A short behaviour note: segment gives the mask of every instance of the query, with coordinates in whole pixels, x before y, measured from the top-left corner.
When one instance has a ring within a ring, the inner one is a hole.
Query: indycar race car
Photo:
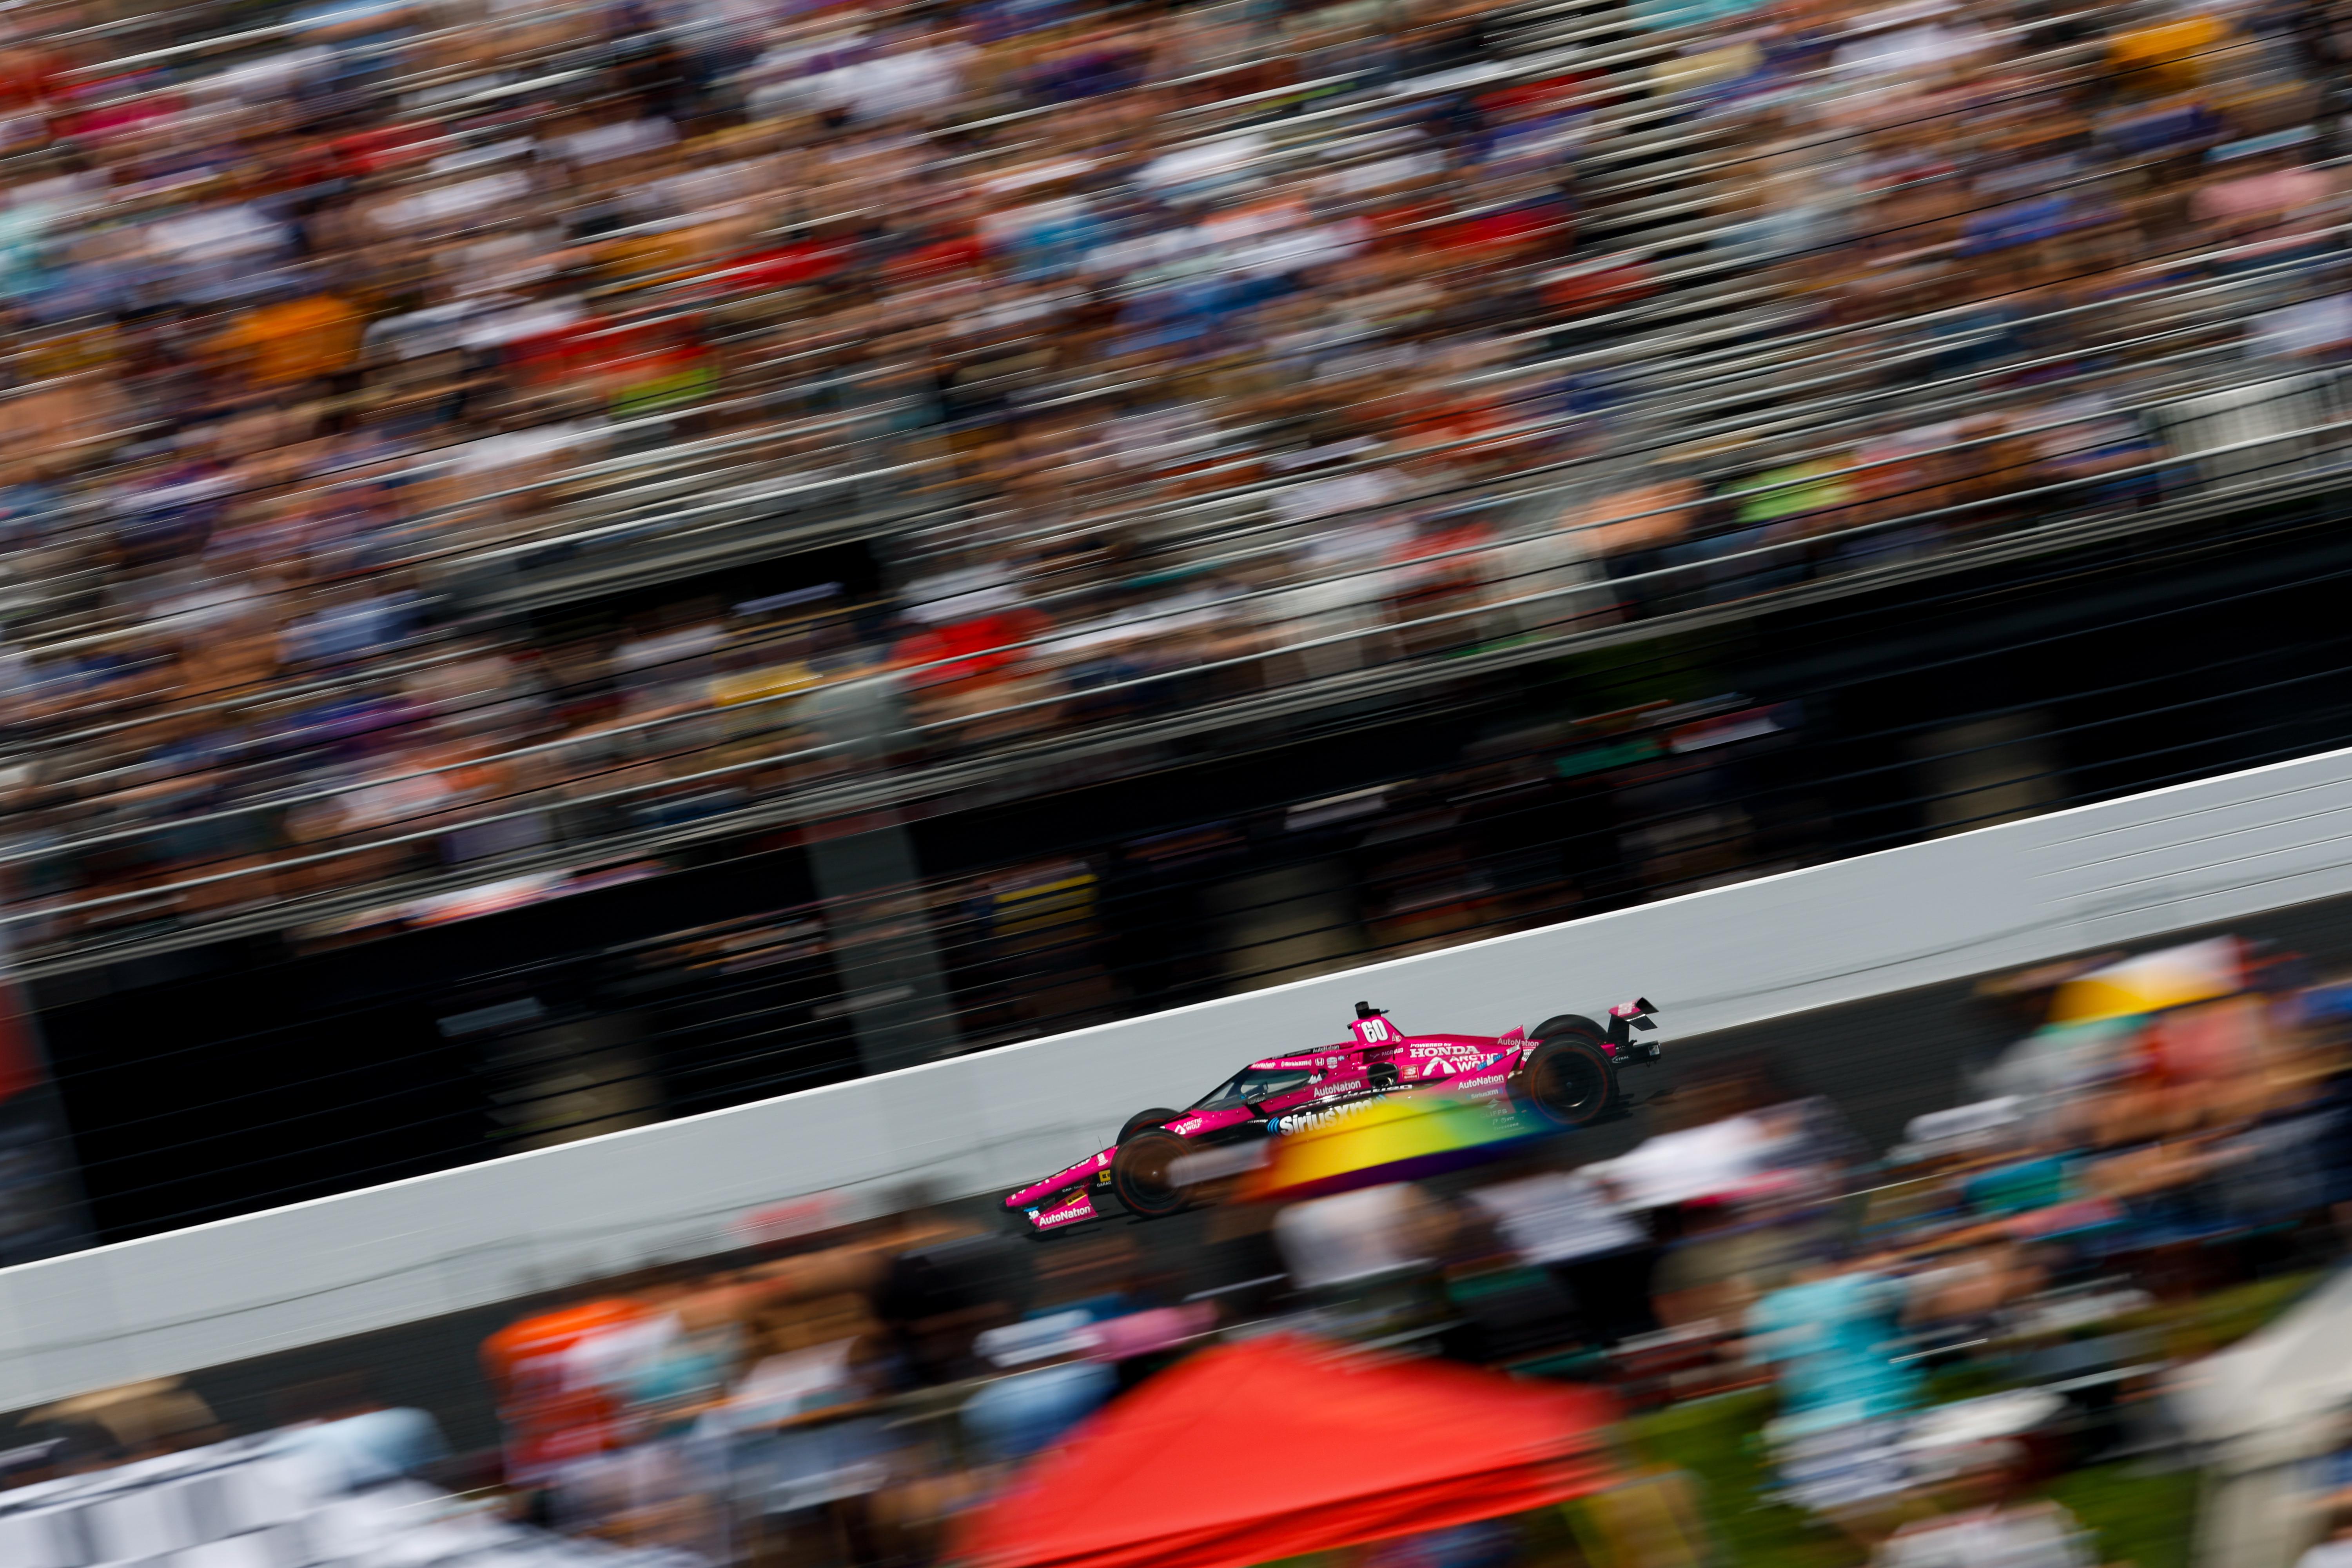
[[[1653,1004],[1641,999],[1610,1008],[1606,1026],[1570,1014],[1498,1037],[1401,1034],[1382,1012],[1360,1002],[1349,1043],[1253,1061],[1185,1110],[1154,1108],[1129,1117],[1110,1146],[1049,1177],[1005,1195],[1002,1206],[1035,1235],[1124,1211],[1139,1218],[1160,1217],[1186,1207],[1189,1193],[1178,1163],[1208,1149],[1303,1131],[1398,1094],[1439,1093],[1489,1101],[1500,1111],[1544,1127],[1580,1128],[1608,1118],[1621,1108],[1620,1068],[1660,1058],[1657,1044],[1634,1040],[1634,1032],[1654,1030]]]

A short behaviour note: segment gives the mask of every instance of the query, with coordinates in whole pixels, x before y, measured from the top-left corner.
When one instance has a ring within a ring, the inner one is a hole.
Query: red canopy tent
[[[1080,1426],[980,1514],[961,1542],[962,1555],[981,1568],[1244,1568],[1297,1555],[1520,1512],[1597,1489],[1615,1479],[1598,1436],[1614,1412],[1605,1394],[1571,1386],[1537,1385],[1446,1363],[1363,1354],[1285,1334],[1207,1350],[1153,1379]]]

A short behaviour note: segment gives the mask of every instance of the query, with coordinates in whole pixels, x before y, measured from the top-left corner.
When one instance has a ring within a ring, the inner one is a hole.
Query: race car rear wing
[[[1656,1026],[1652,1017],[1659,1009],[1646,998],[1637,998],[1631,1002],[1616,1005],[1610,1007],[1606,1038],[1612,1046],[1622,1048],[1631,1045],[1633,1031],[1653,1031]]]

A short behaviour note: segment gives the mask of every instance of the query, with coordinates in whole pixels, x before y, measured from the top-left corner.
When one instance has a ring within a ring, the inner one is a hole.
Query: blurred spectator
[[[2352,1563],[2352,1519],[2338,1518],[2334,1522],[2327,1539],[2305,1550],[2296,1561],[2295,1568],[2344,1568]]]
[[[105,1433],[109,1451],[130,1460],[145,1459],[205,1446],[226,1434],[205,1402],[176,1377],[148,1380],[78,1396],[36,1410],[24,1418],[29,1428],[53,1423],[65,1429],[66,1452],[88,1454],[90,1427]]]
[[[1958,1472],[1942,1486],[1948,1510],[1926,1521],[1904,1525],[1872,1556],[1873,1568],[2091,1568],[2099,1561],[2079,1523],[2062,1506],[2048,1500],[2022,1501],[2016,1489],[2025,1458],[2014,1443],[1988,1443],[1958,1460]]]
[[[2095,1510],[2189,1505],[2151,1381],[2246,1313],[2249,1293],[2284,1302],[2315,1258],[2334,1258],[2345,992],[2248,944],[2221,941],[2021,978],[1997,994],[2042,996],[2032,1050],[2001,1063],[2050,1103],[1984,1101],[1916,1118],[1884,1168],[1861,1169],[1852,1138],[1822,1102],[1789,1099],[1761,1058],[1696,1068],[1662,1108],[1667,1127],[1623,1157],[1559,1169],[1593,1146],[1590,1130],[1468,1176],[1375,1185],[1280,1206],[1204,1187],[1209,1214],[1013,1240],[923,1208],[770,1249],[604,1282],[493,1335],[483,1353],[509,1431],[507,1482],[560,1527],[606,1542],[754,1563],[803,1555],[923,1563],[951,1553],[956,1522],[1059,1444],[1084,1442],[1087,1418],[1207,1340],[1280,1330],[1325,1336],[1330,1373],[1404,1345],[1499,1363],[1518,1375],[1609,1383],[1633,1416],[1627,1447],[1673,1441],[1722,1496],[1705,1501],[1688,1476],[1645,1472],[1549,1526],[1680,1566],[1704,1557],[1703,1512],[1798,1517],[1824,1558],[1892,1564],[2091,1564]],[[442,1468],[431,1418],[377,1407],[347,1378],[293,1391],[252,1453],[295,1459],[308,1491],[423,1501],[409,1478]],[[2263,1500],[2282,1470],[2330,1508],[2341,1502],[2340,1411],[2302,1369],[2344,1308],[2331,1286],[2275,1344],[2248,1346],[2242,1420],[2261,1455],[2237,1479]],[[110,1466],[136,1481],[211,1426],[184,1390],[158,1383],[36,1411],[0,1470],[17,1492]],[[1528,1521],[1418,1535],[1375,1556],[1502,1568],[1566,1548]],[[2028,1488],[2086,1461],[2104,1482],[2063,1490],[2077,1515]],[[2290,1386],[2308,1416],[2291,1446],[2260,1424]],[[1250,1239],[1269,1220],[1283,1279]],[[2097,1070],[2084,1070],[2083,1028],[2095,1025]]]
[[[42,755],[7,803],[42,861],[48,942],[139,921],[184,920],[731,811],[851,763],[820,758],[801,695],[894,670],[922,728],[892,749],[935,754],[1717,600],[1963,542],[2034,517],[2148,503],[2182,484],[2279,472],[2284,446],[2164,467],[2224,439],[2208,394],[2267,434],[2295,427],[2270,366],[2331,364],[2343,196],[2327,150],[2326,30],[2287,10],[2157,20],[2109,6],[2026,26],[1998,6],[1837,20],[1725,5],[1635,7],[1623,56],[1560,76],[1514,5],[1481,2],[1396,27],[1339,13],[1098,17],[1088,6],[899,16],[849,11],[321,13],[261,54],[183,48],[117,75],[106,35],[28,29],[0,137],[23,139],[0,237],[14,458],[0,498],[24,595],[11,717]],[[486,647],[452,635],[480,602],[593,568],[631,592],[679,575],[783,516],[884,545],[922,570],[797,617],[701,607],[667,626],[552,637],[515,617]],[[1654,115],[1674,116],[1697,161],[1671,193],[1641,152]],[[1265,112],[1283,82],[1321,84],[1305,119]],[[1771,352],[1723,356],[1692,325],[1715,323]]]
[[[635,1300],[608,1295],[519,1321],[483,1343],[480,1358],[508,1433],[506,1468],[511,1481],[527,1487],[554,1479],[568,1463],[611,1449],[624,1440],[621,1403],[603,1382],[578,1376],[572,1363],[572,1352],[602,1333],[641,1329],[650,1315]]]
[[[1432,1268],[1446,1255],[1454,1224],[1447,1210],[1412,1184],[1388,1184],[1293,1205],[1283,1211],[1276,1221],[1276,1240],[1294,1285],[1304,1291],[1325,1292],[1398,1280]]]
[[[1044,1450],[1100,1405],[1118,1389],[1118,1373],[1108,1364],[1078,1359],[1084,1343],[1072,1342],[1050,1364],[1026,1369],[989,1383],[964,1404],[961,1418],[987,1462],[1002,1465],[1015,1465]]]
[[[298,1465],[312,1479],[307,1483],[322,1494],[354,1491],[421,1473],[447,1458],[449,1449],[431,1415],[415,1408],[388,1408],[362,1397],[334,1401],[317,1416],[283,1428],[271,1448]]]
[[[1611,1343],[1657,1328],[1650,1300],[1655,1249],[1648,1230],[1616,1201],[1606,1181],[1587,1171],[1545,1173],[1483,1185],[1471,1194],[1472,1202],[1490,1216],[1521,1261],[1542,1267],[1570,1293],[1587,1334],[1597,1342]]]
[[[1910,1287],[1881,1271],[1870,1259],[1818,1261],[1798,1268],[1793,1283],[1759,1300],[1748,1314],[1747,1325],[1752,1354],[1775,1366],[1780,1376],[1784,1418],[1805,1426],[1885,1421],[1911,1410],[1920,1395],[1920,1370],[1887,1352],[1902,1337],[1902,1321],[1910,1302]]]

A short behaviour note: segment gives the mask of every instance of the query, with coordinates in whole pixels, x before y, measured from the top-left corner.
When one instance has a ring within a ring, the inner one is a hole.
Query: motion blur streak
[[[25,0],[0,12],[0,1309],[16,1397],[0,1447],[4,1568],[1699,1568],[2344,1567],[2352,1562],[2342,1229],[2352,1205],[2352,927],[2334,760],[2351,742],[2345,0]],[[1357,965],[1475,1006],[1400,1037],[1375,1009],[1300,1022]]]

